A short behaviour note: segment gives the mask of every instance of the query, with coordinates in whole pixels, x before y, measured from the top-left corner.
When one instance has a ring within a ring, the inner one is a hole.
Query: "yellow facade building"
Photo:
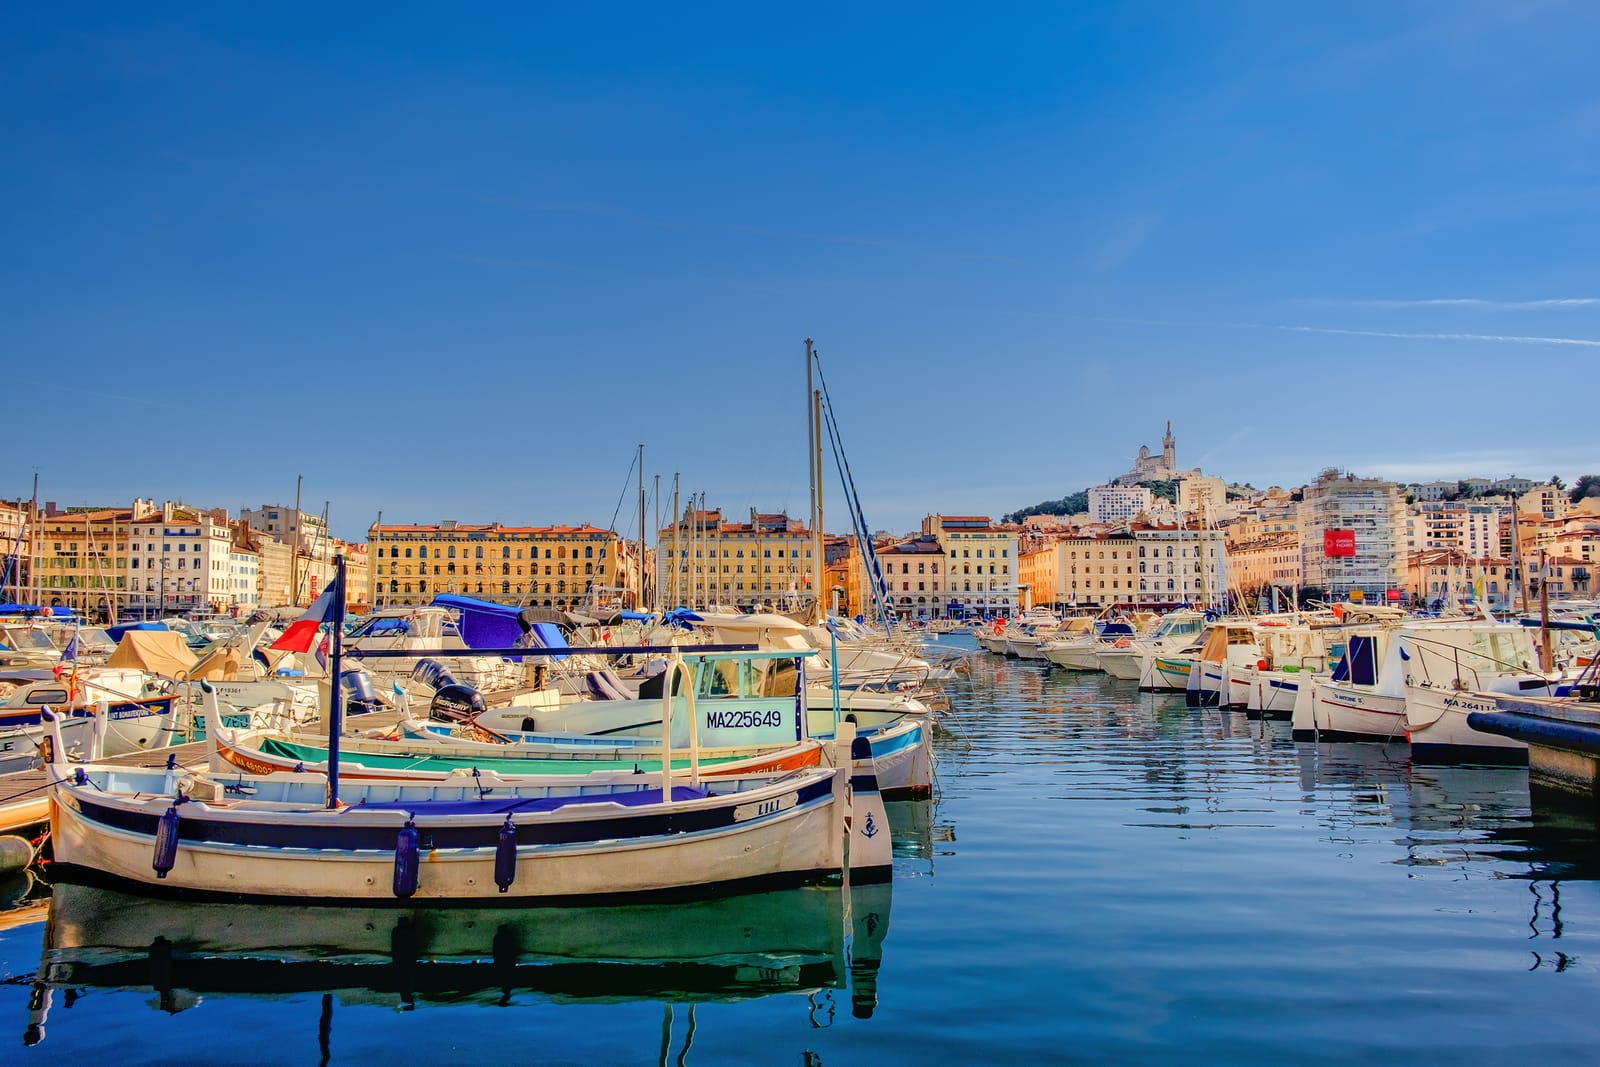
[[[527,526],[477,525],[448,521],[435,525],[376,525],[369,527],[367,602],[374,607],[425,603],[440,592],[463,595],[506,604],[578,609],[612,610],[634,605],[638,591],[634,547],[613,532],[590,526]]]

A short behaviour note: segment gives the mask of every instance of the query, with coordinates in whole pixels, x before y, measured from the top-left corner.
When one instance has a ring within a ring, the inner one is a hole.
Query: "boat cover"
[[[174,678],[185,677],[197,662],[195,654],[189,649],[181,634],[171,631],[130,630],[123,634],[115,650],[107,661],[106,666],[138,669]]]

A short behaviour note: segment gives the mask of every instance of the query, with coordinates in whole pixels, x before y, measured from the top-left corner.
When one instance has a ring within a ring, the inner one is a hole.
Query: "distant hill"
[[[1069,494],[1058,500],[1046,501],[1020,509],[1003,517],[1002,522],[1017,523],[1031,515],[1070,515],[1088,512],[1088,489]],[[1150,489],[1154,497],[1175,503],[1177,498],[1177,482],[1164,480],[1150,480],[1136,484]]]

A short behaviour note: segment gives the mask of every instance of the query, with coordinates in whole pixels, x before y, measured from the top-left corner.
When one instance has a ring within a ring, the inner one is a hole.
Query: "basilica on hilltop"
[[[1179,470],[1176,465],[1175,442],[1171,429],[1171,424],[1169,419],[1162,442],[1162,450],[1159,456],[1153,455],[1149,447],[1142,445],[1137,453],[1132,470],[1113,479],[1110,484],[1117,485],[1128,485],[1149,481],[1173,481],[1188,477],[1200,477],[1200,470]]]

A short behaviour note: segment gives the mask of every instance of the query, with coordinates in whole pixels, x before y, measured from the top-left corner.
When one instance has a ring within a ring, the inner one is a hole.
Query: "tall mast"
[[[818,391],[813,393],[813,438],[815,443],[813,461],[817,476],[815,484],[815,509],[813,535],[814,562],[812,567],[813,613],[817,622],[826,620],[826,611],[822,598],[823,558],[823,480],[821,476],[822,464],[820,448],[821,436],[821,395]]]
[[[371,548],[369,555],[369,578],[373,581],[371,607],[375,610],[381,603],[382,585],[379,575],[381,552],[382,511],[378,510],[375,528],[375,547]]]
[[[671,541],[671,579],[669,589],[669,608],[674,608],[685,601],[681,592],[680,571],[680,534],[683,516],[680,510],[679,481],[679,474],[675,471],[673,483],[674,498],[672,511],[674,522]]]
[[[1540,586],[1541,656],[1541,670],[1547,673],[1554,669],[1551,632],[1549,626],[1549,585],[1552,569],[1549,560],[1549,551],[1548,547],[1541,551]]]
[[[26,602],[35,603],[42,599],[42,588],[39,584],[38,559],[42,552],[42,538],[39,528],[38,501],[38,474],[36,470],[33,477],[33,487],[29,526],[29,565],[28,582],[30,593]]]
[[[660,506],[661,502],[660,485],[660,475],[656,473],[654,477],[653,499],[654,504],[652,529],[656,537],[657,547],[657,566],[658,574],[655,585],[655,596],[652,603],[652,610],[660,610],[663,584],[661,574],[659,576],[661,547],[659,534],[660,530]]]
[[[1512,517],[1513,535],[1511,558],[1512,562],[1512,579],[1515,583],[1516,596],[1521,602],[1521,607],[1515,610],[1520,614],[1525,614],[1527,609],[1525,585],[1519,561],[1519,544],[1520,540],[1518,518],[1519,509],[1517,501],[1513,498],[1513,513]]]
[[[808,438],[807,458],[808,462],[808,483],[810,494],[808,522],[813,538],[813,551],[815,556],[820,557],[821,476],[820,469],[820,427],[818,423],[818,408],[813,380],[814,354],[813,342],[810,337],[804,340],[806,355],[806,388],[807,404],[806,423]],[[816,580],[816,566],[813,570],[813,602],[812,613],[818,622],[826,616],[815,606],[820,602],[821,593],[820,584]]]
[[[645,497],[642,468],[644,447],[642,443],[638,447],[637,467],[639,512],[638,563],[639,584],[635,602],[635,610],[642,612],[646,610],[645,604]]]
[[[298,559],[301,532],[300,525],[301,489],[303,476],[297,474],[297,485],[295,501],[294,522],[294,535],[291,552],[291,572],[290,593],[292,606],[299,606]]]

